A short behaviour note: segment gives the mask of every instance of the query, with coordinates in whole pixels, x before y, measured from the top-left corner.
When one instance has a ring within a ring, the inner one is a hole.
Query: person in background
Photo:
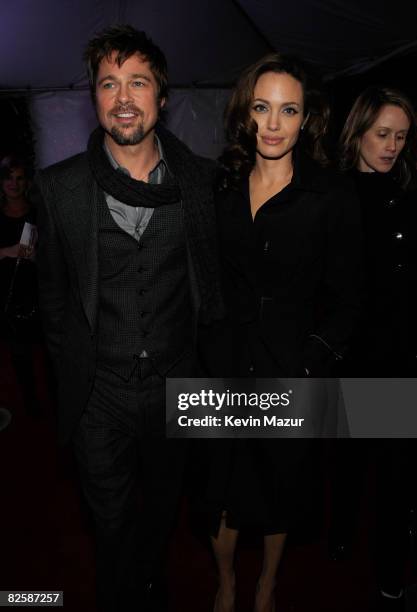
[[[340,166],[354,181],[360,201],[363,224],[363,310],[351,347],[341,369],[343,376],[360,377],[415,377],[417,373],[417,194],[416,190],[417,126],[413,106],[403,92],[383,87],[369,87],[356,99],[348,116],[340,138]],[[407,552],[407,516],[412,468],[414,464],[415,442],[407,439],[387,440],[338,440],[333,481],[334,512],[330,540],[331,554],[335,559],[346,556],[351,548],[358,510],[359,495],[369,456],[376,461],[376,492],[375,559],[380,592],[377,610],[404,610],[404,577]]]
[[[0,280],[1,332],[11,352],[13,365],[22,394],[25,408],[29,414],[36,417],[40,415],[40,406],[36,392],[33,345],[40,340],[40,328],[37,316],[37,287],[36,268],[34,260],[35,244],[20,244],[25,223],[35,224],[35,212],[32,207],[28,194],[30,180],[28,167],[24,160],[11,154],[0,161]]]
[[[224,295],[229,317],[202,342],[207,366],[212,375],[232,377],[324,377],[332,375],[335,362],[343,357],[358,314],[357,285],[360,256],[360,226],[358,205],[349,183],[326,168],[327,160],[322,146],[329,115],[327,106],[302,62],[295,58],[272,53],[249,67],[238,81],[226,111],[226,130],[228,145],[221,157],[217,208]],[[264,557],[255,597],[255,612],[272,612],[275,608],[276,576],[288,532],[297,528],[308,487],[306,471],[311,458],[309,440],[261,439],[214,445],[209,489],[206,499],[211,517],[212,544],[218,568],[219,586],[214,608],[215,612],[230,612],[235,609],[234,554],[240,528],[253,527],[264,535]]]

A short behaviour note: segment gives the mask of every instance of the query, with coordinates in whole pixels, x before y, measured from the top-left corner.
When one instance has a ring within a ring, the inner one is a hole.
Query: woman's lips
[[[280,137],[276,138],[266,137],[262,137],[262,142],[263,142],[268,145],[272,145],[275,146],[281,144],[284,140],[284,138]]]

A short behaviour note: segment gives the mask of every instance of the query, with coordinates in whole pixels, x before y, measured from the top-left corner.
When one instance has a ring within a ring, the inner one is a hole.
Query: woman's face
[[[9,176],[2,181],[1,186],[7,200],[19,199],[23,197],[27,188],[28,184],[25,173],[23,168],[15,168],[10,171]]]
[[[406,114],[400,107],[393,105],[385,105],[381,109],[376,119],[372,125],[363,135],[360,141],[360,152],[358,166],[358,170],[362,172],[379,172],[386,173],[392,169],[398,157],[405,145],[407,134],[410,126],[410,122]]]
[[[254,90],[254,97],[251,109],[251,116],[257,124],[257,152],[261,157],[269,159],[279,159],[292,154],[292,150],[297,142],[304,117],[304,109],[303,90],[300,82],[287,73],[281,73],[267,72],[259,77]]]

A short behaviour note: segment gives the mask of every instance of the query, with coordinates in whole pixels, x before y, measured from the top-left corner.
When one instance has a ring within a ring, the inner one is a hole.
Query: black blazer
[[[80,154],[39,172],[36,183],[39,237],[38,257],[40,305],[43,315],[46,340],[57,372],[59,410],[58,421],[60,439],[64,442],[69,440],[79,420],[92,388],[96,365],[96,331],[98,308],[98,287],[99,271],[98,248],[98,202],[104,196],[91,173],[86,154]],[[215,266],[217,260],[215,236],[215,220],[212,191],[212,164],[194,155],[181,143],[177,142],[182,148],[182,159],[186,165],[177,177],[181,191],[188,248],[189,270],[195,327],[205,304],[205,317],[218,316],[222,307]],[[204,257],[202,248],[196,255],[195,243],[201,242],[200,236],[206,237],[206,249]],[[202,306],[202,295],[212,297]],[[192,183],[189,190],[187,181]]]
[[[226,363],[236,363],[244,350],[242,343],[249,336],[258,338],[277,366],[276,375],[299,376],[307,368],[313,376],[331,376],[334,362],[343,358],[360,312],[360,295],[361,227],[359,204],[351,182],[331,171],[323,169],[311,160],[298,154],[295,159],[294,175],[291,184],[262,206],[253,223],[250,211],[248,179],[237,188],[221,192],[217,199],[217,214],[223,276],[223,287],[229,320],[217,334],[218,346],[213,337],[209,342],[216,372],[220,374],[221,364],[218,356],[223,354],[224,372],[231,372]]]

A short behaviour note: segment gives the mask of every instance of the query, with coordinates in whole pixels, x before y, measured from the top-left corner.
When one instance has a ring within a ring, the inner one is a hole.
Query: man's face
[[[99,121],[106,132],[118,145],[136,145],[148,138],[153,138],[153,130],[158,118],[159,110],[166,100],[158,101],[158,86],[148,61],[144,60],[137,54],[130,57],[119,67],[115,61],[116,53],[114,52],[109,61],[106,57],[100,62],[96,85],[96,110]]]

